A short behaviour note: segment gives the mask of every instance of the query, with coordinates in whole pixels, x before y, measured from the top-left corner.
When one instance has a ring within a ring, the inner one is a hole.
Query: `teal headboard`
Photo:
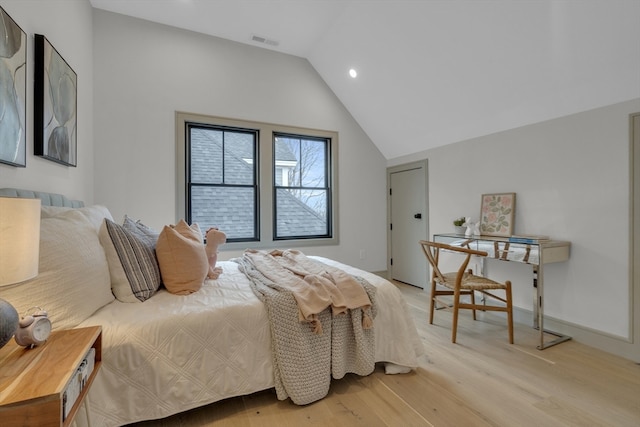
[[[72,200],[61,194],[42,192],[37,191],[16,189],[12,188],[0,188],[0,197],[31,198],[40,198],[42,206],[50,206],[71,207],[76,208],[84,206],[84,202],[79,200]]]

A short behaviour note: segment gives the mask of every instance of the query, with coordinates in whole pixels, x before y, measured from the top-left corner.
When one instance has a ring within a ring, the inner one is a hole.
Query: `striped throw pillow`
[[[131,221],[134,225],[121,226],[105,218],[99,233],[100,241],[105,250],[110,271],[112,292],[119,301],[132,303],[145,301],[155,294],[161,285],[161,275],[155,252],[155,241],[150,233],[135,226],[135,222]]]

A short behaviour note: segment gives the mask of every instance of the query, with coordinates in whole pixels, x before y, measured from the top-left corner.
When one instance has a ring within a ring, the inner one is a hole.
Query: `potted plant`
[[[466,221],[466,217],[460,217],[453,220],[453,224],[455,228],[455,233],[458,234],[465,234],[466,228],[464,225]]]

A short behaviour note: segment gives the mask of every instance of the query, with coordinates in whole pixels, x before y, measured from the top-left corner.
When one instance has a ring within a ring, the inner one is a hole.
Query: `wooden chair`
[[[487,257],[487,252],[470,249],[469,247],[454,246],[430,241],[420,240],[420,245],[431,266],[432,271],[431,282],[430,308],[429,323],[433,324],[434,312],[436,308],[436,302],[449,306],[438,298],[443,295],[453,295],[453,313],[452,342],[456,343],[456,339],[459,309],[471,309],[473,313],[473,319],[476,320],[476,310],[493,311],[501,311],[507,313],[509,341],[513,345],[513,323],[511,281],[502,283],[480,276],[473,275],[471,271],[466,270],[472,255]],[[449,251],[466,255],[457,272],[447,273],[442,273],[439,267],[440,251]],[[475,304],[475,291],[499,301],[507,305]],[[464,294],[470,297],[470,303],[462,303],[461,298]],[[497,296],[494,291],[504,291],[505,297]],[[436,285],[440,285],[448,289],[444,290],[436,289]]]

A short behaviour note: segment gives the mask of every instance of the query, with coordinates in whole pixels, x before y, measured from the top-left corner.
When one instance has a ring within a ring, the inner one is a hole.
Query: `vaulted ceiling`
[[[423,150],[640,97],[640,0],[160,0],[90,0],[94,7],[306,58],[347,108],[387,159],[419,152]],[[359,73],[352,79],[347,72],[352,68]]]

